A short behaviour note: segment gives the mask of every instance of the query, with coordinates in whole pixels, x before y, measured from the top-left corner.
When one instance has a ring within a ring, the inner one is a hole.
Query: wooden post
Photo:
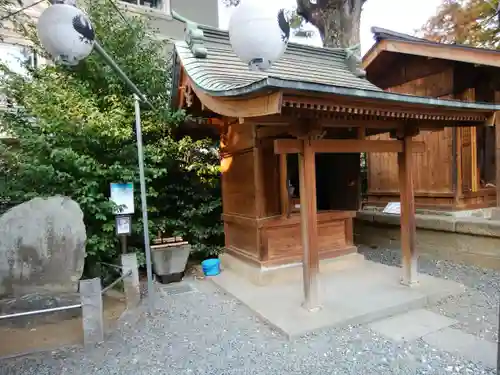
[[[319,297],[319,252],[318,254],[316,191],[315,154],[308,139],[303,142],[303,153],[299,153],[300,204],[302,244],[303,248],[303,277],[305,301],[303,306],[310,311],[316,311],[320,308]]]
[[[456,205],[460,205],[462,201],[463,189],[463,181],[462,158],[462,151],[463,145],[462,132],[462,128],[455,128],[457,140],[456,139],[457,147],[457,152],[456,156],[457,160],[457,189],[455,195],[455,201]]]
[[[398,153],[399,180],[401,211],[400,219],[401,231],[402,263],[403,272],[402,283],[409,286],[417,283],[417,266],[416,237],[415,211],[413,185],[412,164],[411,136],[405,136],[403,140],[404,144],[403,148],[403,152]]]
[[[500,124],[495,124],[495,149],[496,155],[495,159],[496,177],[496,197],[497,207],[500,207]]]
[[[289,206],[290,202],[289,201],[288,182],[287,159],[287,154],[279,154],[280,180],[280,197],[281,215],[286,218],[290,213]]]

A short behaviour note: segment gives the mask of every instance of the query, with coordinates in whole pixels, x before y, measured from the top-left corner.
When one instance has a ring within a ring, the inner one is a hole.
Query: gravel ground
[[[452,328],[456,328],[493,342],[498,342],[498,333],[500,294],[500,272],[469,266],[459,265],[446,261],[438,261],[421,258],[419,262],[419,271],[430,275],[459,282],[467,287],[466,292],[459,296],[451,296],[428,309],[459,321],[459,323]],[[364,253],[367,259],[390,265],[401,265],[401,252],[393,250],[371,249],[361,248],[360,252]]]
[[[149,374],[267,374],[300,374],[407,375],[483,374],[492,375],[497,372],[430,347],[421,340],[399,344],[387,340],[363,326],[327,330],[289,342],[251,314],[246,307],[220,291],[209,281],[187,280],[196,291],[174,295],[167,295],[166,288],[162,287],[158,307],[162,310],[152,319],[146,319],[142,308],[118,331],[112,334],[102,347],[85,354],[79,348],[2,361],[0,365],[0,375],[105,374],[136,375]],[[499,273],[442,262],[421,261],[421,272],[456,280],[470,287],[465,296],[443,302],[431,308],[460,321],[459,328],[490,338],[496,338]],[[398,261],[396,252],[371,250],[367,254],[371,259],[390,264]]]

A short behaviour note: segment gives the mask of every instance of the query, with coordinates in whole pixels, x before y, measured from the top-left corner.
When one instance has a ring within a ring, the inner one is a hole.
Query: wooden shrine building
[[[500,103],[500,51],[458,45],[437,43],[379,28],[372,28],[376,42],[362,60],[369,81],[388,92],[487,103]],[[471,122],[470,126],[443,129],[439,131],[423,131],[414,139],[425,143],[426,150],[413,158],[415,198],[417,207],[450,210],[482,208],[496,205],[496,187],[495,148],[495,129],[491,127],[476,127]],[[367,205],[382,205],[399,199],[397,162],[394,154],[370,154],[367,159],[368,171]],[[389,139],[390,135],[386,133],[372,138],[381,140]]]
[[[302,262],[307,307],[314,308],[317,304],[317,277],[320,261],[357,251],[353,241],[353,218],[359,207],[360,153],[392,154],[398,160],[398,179],[400,191],[404,280],[408,285],[415,281],[416,266],[413,179],[413,158],[424,151],[424,143],[412,140],[422,131],[473,125],[481,128],[494,121],[494,113],[500,106],[413,96],[383,91],[365,79],[360,59],[347,50],[318,48],[290,43],[284,56],[267,72],[253,72],[232,52],[227,31],[201,27],[196,32],[188,31],[192,37],[176,42],[173,91],[173,105],[217,128],[220,133],[223,207],[226,254],[263,269]],[[373,140],[366,137],[390,131],[391,139]]]

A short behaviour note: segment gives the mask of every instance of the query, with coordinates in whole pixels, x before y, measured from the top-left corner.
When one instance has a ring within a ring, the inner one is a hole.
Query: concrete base
[[[272,267],[263,267],[259,265],[245,262],[230,254],[225,253],[220,256],[222,270],[230,270],[256,285],[262,286],[297,281],[301,281],[303,276],[302,263],[296,263]],[[364,260],[364,256],[358,253],[352,253],[340,257],[322,260],[320,262],[320,272],[326,274],[349,268],[361,264]]]
[[[237,273],[225,268],[219,276],[213,278],[212,281],[245,304],[258,315],[289,338],[300,336],[310,332],[326,328],[367,323],[414,309],[420,308],[450,295],[459,294],[465,290],[464,286],[451,281],[419,274],[419,285],[414,287],[407,287],[400,284],[401,269],[364,260],[354,265],[329,274],[322,273],[320,277],[320,294],[322,309],[316,312],[309,312],[301,307],[303,300],[303,286],[301,280],[264,286],[257,286]]]

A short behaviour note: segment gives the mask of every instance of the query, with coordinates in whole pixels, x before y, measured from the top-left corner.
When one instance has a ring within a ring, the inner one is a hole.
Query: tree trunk
[[[317,27],[320,33],[324,47],[337,48],[346,48],[355,46],[360,44],[360,19],[362,6],[366,0],[316,0],[316,4],[312,4],[310,0],[297,0],[297,13],[303,17],[308,22]]]

